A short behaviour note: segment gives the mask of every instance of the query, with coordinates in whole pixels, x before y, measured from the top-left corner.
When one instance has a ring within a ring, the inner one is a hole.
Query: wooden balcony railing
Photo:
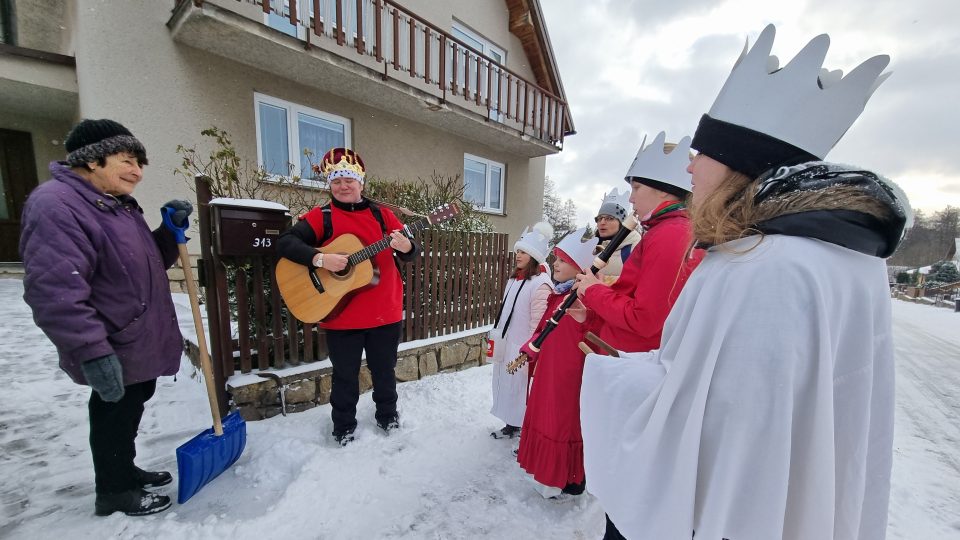
[[[344,48],[374,59],[383,65],[383,78],[400,78],[406,76],[437,89],[443,103],[455,103],[458,99],[464,105],[497,122],[560,148],[568,128],[567,103],[557,95],[530,81],[407,9],[390,0],[238,0],[261,6],[265,15],[287,21],[307,47],[319,38],[329,40]],[[195,4],[202,4],[202,0],[193,0]]]

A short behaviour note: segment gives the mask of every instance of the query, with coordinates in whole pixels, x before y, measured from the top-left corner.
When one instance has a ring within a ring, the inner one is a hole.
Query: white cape
[[[587,356],[581,394],[581,416],[587,484],[626,539],[690,539],[695,530],[695,540],[845,539],[876,540],[885,537],[892,457],[894,377],[890,298],[884,260],[816,240],[775,235],[766,237],[757,248],[738,255],[713,248],[690,279],[665,324],[661,349],[620,359],[598,355]],[[744,252],[758,241],[750,237],[721,246]]]

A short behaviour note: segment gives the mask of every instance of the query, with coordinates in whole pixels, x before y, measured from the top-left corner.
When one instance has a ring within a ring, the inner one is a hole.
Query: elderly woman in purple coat
[[[25,268],[24,297],[32,309],[35,321],[57,348],[60,367],[77,383],[92,387],[89,403],[90,441],[96,484],[95,514],[108,515],[118,510],[132,516],[161,512],[172,504],[167,496],[146,490],[171,483],[171,473],[146,471],[134,466],[135,440],[145,404],[154,393],[157,378],[178,372],[182,341],[165,271],[176,261],[178,252],[173,232],[162,226],[151,232],[132,193],[140,181],[147,158],[144,146],[121,123],[105,120],[84,120],[74,127],[65,140],[66,160],[50,163],[51,179],[38,186],[30,195],[23,210],[20,249]],[[193,209],[188,201],[171,201],[173,223],[182,227]]]

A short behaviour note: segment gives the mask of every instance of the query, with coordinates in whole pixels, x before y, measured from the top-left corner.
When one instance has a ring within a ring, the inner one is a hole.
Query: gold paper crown
[[[331,179],[339,177],[352,177],[362,181],[365,175],[364,167],[362,160],[357,153],[349,149],[337,148],[326,153],[321,162],[320,171],[327,179]]]

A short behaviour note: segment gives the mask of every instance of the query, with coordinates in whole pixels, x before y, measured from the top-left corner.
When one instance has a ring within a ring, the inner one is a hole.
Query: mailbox
[[[251,199],[216,198],[209,202],[211,217],[214,254],[218,256],[272,256],[275,252],[277,240],[280,234],[288,228],[291,220],[287,207],[274,202]]]

